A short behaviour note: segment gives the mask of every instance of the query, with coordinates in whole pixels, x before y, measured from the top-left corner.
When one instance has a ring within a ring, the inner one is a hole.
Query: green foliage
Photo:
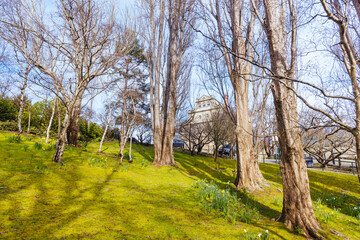
[[[13,136],[9,136],[7,139],[8,142],[11,143],[21,143],[22,140],[20,135],[11,135]]]
[[[201,180],[194,183],[194,187],[199,189],[198,194],[198,199],[201,204],[207,212],[212,212],[213,209],[217,213],[221,213],[224,217],[228,219],[234,223],[237,218],[241,221],[248,223],[255,219],[258,220],[258,214],[256,209],[247,204],[242,205],[237,201],[237,197],[235,193],[228,188],[224,190],[219,188],[214,182],[207,183],[206,181]]]
[[[47,151],[51,151],[56,149],[56,144],[51,144],[49,145],[43,150]]]
[[[43,144],[38,142],[35,142],[34,147],[34,149],[38,151],[42,149],[43,148]]]
[[[0,130],[11,131],[18,131],[18,127],[16,122],[14,121],[8,121],[8,120],[4,122],[0,122]]]
[[[81,143],[81,147],[82,149],[86,149],[88,145],[88,142],[85,141]]]
[[[141,167],[148,167],[150,164],[148,160],[147,162],[147,160],[143,158],[140,164]]]
[[[28,145],[25,145],[23,146],[24,148],[25,153],[29,147]]]
[[[0,122],[5,122],[10,121],[8,122],[15,121],[16,121],[19,108],[16,100],[6,97],[4,98],[0,98]],[[6,129],[1,129],[4,130],[8,130]]]
[[[90,166],[94,167],[107,168],[109,166],[107,158],[103,159],[101,158],[90,157],[88,160],[89,167]]]
[[[80,118],[79,123],[80,140],[86,141],[93,140],[101,137],[103,133],[103,130],[98,124],[90,122],[90,126],[86,120]]]

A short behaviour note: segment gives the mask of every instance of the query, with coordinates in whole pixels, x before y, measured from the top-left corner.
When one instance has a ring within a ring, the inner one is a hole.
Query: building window
[[[208,101],[207,106],[210,106],[210,102],[209,103]]]
[[[205,107],[205,104],[203,104],[203,107]]]
[[[200,103],[199,108],[201,108],[201,104]]]

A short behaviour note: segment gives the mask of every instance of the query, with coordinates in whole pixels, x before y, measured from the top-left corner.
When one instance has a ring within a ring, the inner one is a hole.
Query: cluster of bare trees
[[[130,26],[118,20],[113,7],[105,8],[99,0],[56,0],[56,14],[49,14],[38,1],[12,0],[1,0],[0,36],[13,50],[20,81],[20,109],[18,119],[19,134],[23,131],[21,125],[25,99],[25,92],[29,83],[51,92],[54,99],[49,129],[56,110],[60,104],[65,106],[65,116],[61,121],[53,162],[61,162],[66,143],[77,146],[80,112],[94,97],[104,91],[108,92],[105,131],[100,144],[99,153],[111,122],[120,126],[120,165],[124,156],[123,152],[127,138],[132,139],[135,129],[138,136],[150,136],[146,133],[151,129],[154,148],[154,165],[161,166],[174,165],[173,148],[177,115],[183,104],[189,89],[195,37],[203,40],[204,63],[200,64],[219,95],[225,99],[225,95],[231,94],[232,106],[227,105],[206,124],[195,124],[191,119],[180,125],[180,131],[191,153],[200,152],[206,143],[214,142],[215,146],[215,160],[218,147],[227,141],[236,144],[236,175],[235,184],[237,189],[259,190],[266,184],[258,165],[256,154],[259,146],[266,146],[267,137],[277,134],[281,152],[281,169],[284,196],[282,213],[279,218],[290,228],[301,228],[308,237],[320,238],[318,231],[320,226],[314,215],[303,149],[326,164],[351,147],[354,138],[358,162],[360,155],[360,92],[359,81],[360,59],[359,31],[360,19],[360,4],[358,0],[322,0],[313,8],[317,15],[331,21],[323,27],[333,33],[328,48],[336,60],[339,71],[343,72],[337,81],[346,91],[330,88],[328,83],[319,85],[310,81],[301,80],[299,76],[298,32],[300,27],[298,12],[303,3],[293,0],[282,1],[272,0],[138,0],[141,16],[139,22]],[[306,125],[300,131],[297,99],[327,120]],[[321,104],[315,104],[295,90],[299,84],[314,93]],[[335,151],[330,157],[324,157],[325,144]],[[347,135],[338,136],[340,131],[347,131]],[[151,122],[147,117],[147,112],[151,113]],[[139,40],[145,49],[143,51],[139,45]],[[143,104],[149,99],[149,107]],[[269,107],[269,99],[274,101]],[[151,93],[147,100],[147,92]]]

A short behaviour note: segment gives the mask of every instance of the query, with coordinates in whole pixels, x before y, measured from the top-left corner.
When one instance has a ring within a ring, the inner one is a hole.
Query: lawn
[[[195,187],[199,180],[204,180],[218,186],[219,190],[235,194],[230,190],[233,180],[234,160],[220,159],[220,165],[214,163],[212,158],[193,156],[175,152],[176,167],[153,167],[151,163],[153,153],[151,147],[133,145],[134,162],[130,164],[125,160],[122,166],[118,166],[116,154],[119,150],[117,143],[104,143],[104,154],[96,154],[99,143],[94,142],[80,148],[67,148],[64,154],[64,165],[60,166],[51,161],[55,143],[45,144],[43,138],[22,136],[21,141],[10,143],[11,134],[2,132],[0,136],[0,239],[77,239],[81,238],[102,239],[260,239],[268,236],[272,239],[305,239],[301,232],[285,229],[281,223],[271,220],[280,214],[282,203],[282,189],[279,165],[259,164],[264,176],[269,184],[263,190],[251,194],[244,191],[235,193],[242,216],[248,216],[249,221],[244,221],[239,215],[232,221],[221,212],[209,209],[208,205],[199,199],[200,189]],[[316,214],[323,228],[322,232],[327,239],[340,239],[343,235],[351,239],[360,239],[360,186],[355,176],[315,171],[309,171],[311,191]]]

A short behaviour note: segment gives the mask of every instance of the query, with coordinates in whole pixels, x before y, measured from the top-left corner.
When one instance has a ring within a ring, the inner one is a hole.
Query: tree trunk
[[[121,165],[123,160],[123,151],[125,146],[126,140],[125,126],[126,122],[126,113],[127,107],[126,109],[127,99],[127,88],[128,80],[126,75],[125,80],[123,94],[122,108],[121,117],[120,138],[119,144],[120,148],[119,156],[120,158],[119,164]],[[128,64],[126,70],[126,74],[127,76],[128,68]]]
[[[31,111],[30,104],[29,102],[28,109],[28,114],[29,112],[28,119],[28,125],[27,132],[29,135],[30,131],[31,117]]]
[[[53,119],[55,114],[56,101],[56,99],[52,108],[52,112],[51,117],[49,121],[49,122],[46,135],[46,144],[48,143],[49,139],[50,131]]]
[[[79,119],[81,111],[81,97],[80,100],[76,100],[74,107],[74,108],[70,114],[69,117],[69,126],[67,130],[67,134],[68,136],[67,140],[69,145],[76,146],[74,147],[78,146],[78,141],[79,123]]]
[[[59,136],[56,144],[56,148],[55,152],[53,156],[53,162],[59,163],[63,164],[63,163],[62,159],[65,148],[67,134],[67,130],[70,124],[69,121],[69,116],[67,112],[64,119],[63,127],[60,136]]]
[[[247,188],[250,192],[261,188],[264,181],[262,174],[259,168],[258,161],[255,156],[253,148],[252,137],[251,135],[252,131],[252,126],[249,114],[248,105],[248,82],[244,80],[232,77],[236,79],[233,84],[235,97],[236,107],[236,127],[235,131],[237,144],[236,145],[237,151],[237,155],[236,159],[237,163],[237,168],[235,182],[236,189]]]
[[[360,169],[359,165],[360,153],[360,133],[359,135],[360,131],[360,126],[358,123],[357,125],[357,130],[357,134],[355,134],[356,151],[356,156],[357,154],[355,161],[357,162],[356,167],[357,165],[357,174],[359,182],[360,182]],[[341,167],[340,160],[339,158],[339,167]]]
[[[132,145],[133,131],[131,131],[130,138],[129,154],[129,163],[132,163],[133,162],[132,155]]]
[[[109,124],[108,122],[105,128],[104,132],[101,139],[99,148],[98,153],[101,153],[102,149],[102,146],[106,135],[108,128]]]
[[[59,102],[60,102],[58,98],[57,99],[56,103],[57,101],[58,120],[58,133],[57,135],[59,139],[61,132],[61,111]]]
[[[27,72],[25,72],[25,75],[23,85],[21,89],[20,100],[20,105],[18,117],[18,128],[19,134],[21,134],[23,130],[22,129],[22,118],[25,102],[24,104],[25,90],[27,86]]]
[[[317,239],[321,238],[317,231],[321,228],[314,214],[311,198],[308,175],[302,147],[302,140],[298,123],[297,104],[295,95],[289,88],[293,87],[293,83],[289,80],[287,80],[283,77],[293,77],[295,69],[296,44],[296,15],[292,1],[289,0],[289,4],[292,23],[291,42],[291,56],[290,67],[288,67],[288,50],[287,34],[285,26],[286,12],[287,4],[281,4],[276,0],[264,0],[264,4],[266,17],[265,22],[265,31],[267,36],[271,63],[271,69],[274,75],[271,85],[275,108],[281,153],[281,160],[280,165],[283,184],[283,206],[282,213],[279,219],[284,222],[285,227],[295,229],[300,227],[306,236]]]

